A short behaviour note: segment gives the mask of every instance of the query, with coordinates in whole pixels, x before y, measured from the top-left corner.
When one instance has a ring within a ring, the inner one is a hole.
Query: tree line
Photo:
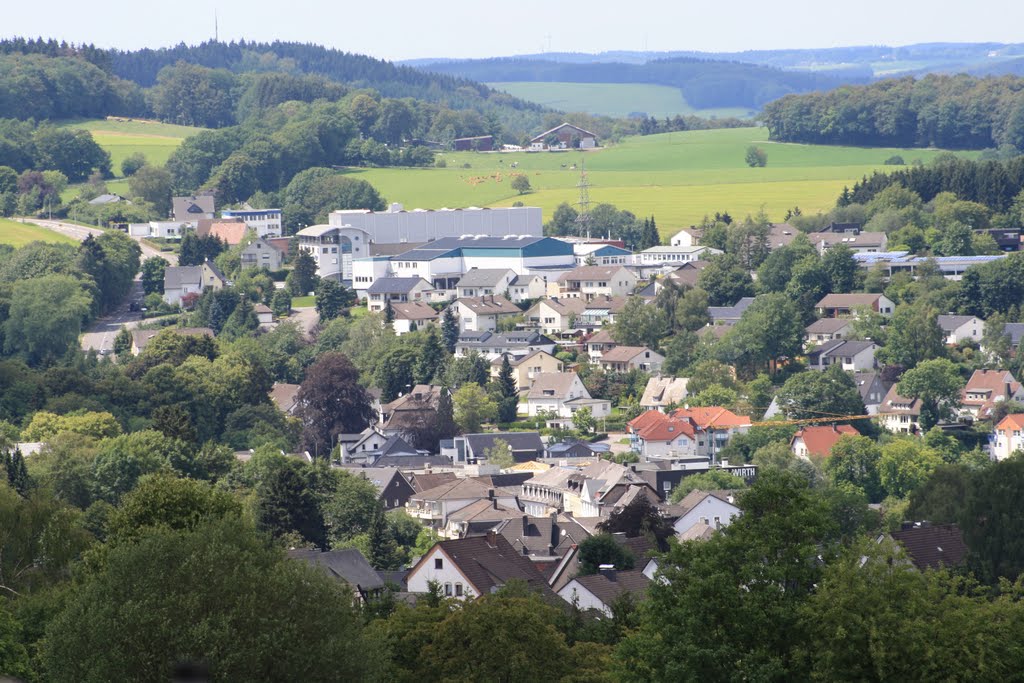
[[[911,147],[939,147],[951,149],[1024,148],[1024,79],[1016,76],[986,77],[930,74],[919,79],[911,77],[883,80],[869,85],[847,86],[823,92],[787,95],[765,105],[761,116],[774,140],[805,143]]]

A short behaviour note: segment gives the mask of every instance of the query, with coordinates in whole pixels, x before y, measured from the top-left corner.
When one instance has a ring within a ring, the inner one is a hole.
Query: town
[[[826,97],[808,84],[764,105],[767,127],[730,118],[605,116],[548,111],[435,74],[400,72],[415,98],[338,84],[302,61],[311,54],[341,62],[358,57],[312,46],[239,53],[234,72],[177,59],[193,48],[121,54],[21,40],[1,41],[0,63],[52,70],[62,58],[111,79],[109,98],[155,117],[108,116],[75,133],[23,115],[0,118],[0,444],[0,675],[24,681],[193,680],[509,681],[850,680],[1013,680],[1021,667],[1012,635],[1024,621],[1024,516],[1018,504],[1024,475],[1024,146],[960,144],[908,164],[877,143],[879,162],[832,187],[821,210],[800,209],[801,197],[742,215],[719,197],[699,222],[660,213],[662,188],[635,203],[591,201],[591,189],[626,170],[600,167],[617,153],[653,159],[679,135],[681,156],[721,134],[771,135],[773,144],[726,144],[728,172],[757,174],[805,143],[812,117],[794,114]],[[830,97],[872,97],[924,82],[935,101],[956,101],[969,83],[1001,99],[996,118],[1019,105],[1018,76],[982,82],[943,75],[846,85]],[[98,139],[110,127],[114,146],[144,126],[196,127],[159,162],[121,150],[121,176]],[[222,84],[231,106],[167,96],[186,77]],[[451,182],[464,191],[504,183],[497,201],[446,207]],[[109,75],[106,60],[153,70],[155,83]],[[384,194],[369,181],[414,177],[415,191]],[[482,100],[455,110],[429,101],[431,88],[459,102]],[[898,140],[910,149],[935,147],[924,137]],[[75,141],[83,145],[77,157],[53,151]],[[387,62],[359,72],[397,74]],[[729,198],[756,190],[738,181]],[[985,129],[1003,136],[1009,118]],[[813,179],[791,185],[812,194]]]

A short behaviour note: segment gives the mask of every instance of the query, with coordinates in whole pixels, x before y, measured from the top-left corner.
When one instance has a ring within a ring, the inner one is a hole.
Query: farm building
[[[531,139],[530,148],[534,150],[579,148],[580,149],[590,149],[598,147],[597,135],[567,122],[540,134]]]
[[[479,136],[460,138],[456,138],[453,142],[455,151],[493,151],[494,139],[492,135]]]

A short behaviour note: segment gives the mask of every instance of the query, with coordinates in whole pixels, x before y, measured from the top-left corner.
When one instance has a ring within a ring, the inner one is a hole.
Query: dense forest
[[[846,87],[826,92],[786,96],[765,106],[762,115],[773,140],[804,143],[910,147],[939,147],[951,149],[981,149],[1007,146],[1016,149],[1024,149],[1024,78],[1008,76],[997,78],[979,78],[965,75],[951,76],[930,75],[918,80],[910,77],[881,81],[868,86]]]
[[[833,76],[814,73],[787,72],[772,68],[736,62],[711,61],[682,57],[652,61],[642,64],[614,63],[583,64],[513,58],[441,62],[423,67],[432,71],[486,82],[521,81],[603,83],[647,83],[681,88],[687,102],[696,108],[735,107],[759,108],[771,101],[786,94],[833,88],[848,83],[849,79],[841,80]]]

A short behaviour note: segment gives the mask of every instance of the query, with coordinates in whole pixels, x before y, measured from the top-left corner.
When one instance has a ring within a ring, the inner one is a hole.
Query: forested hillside
[[[786,94],[837,87],[851,80],[815,73],[787,72],[772,68],[736,62],[714,61],[681,57],[636,64],[615,62],[586,64],[514,58],[458,61],[431,64],[422,68],[433,72],[488,82],[540,81],[545,82],[618,83],[647,83],[681,88],[687,101],[696,108],[735,107],[759,108],[768,102]]]
[[[764,107],[763,118],[774,140],[790,142],[879,146],[930,146],[959,149],[982,149],[1008,145],[1018,149],[1024,148],[1024,79],[1012,76],[981,78],[964,75],[950,76],[930,75],[918,80],[909,77],[882,81],[868,86],[846,87],[826,92],[787,96]]]

